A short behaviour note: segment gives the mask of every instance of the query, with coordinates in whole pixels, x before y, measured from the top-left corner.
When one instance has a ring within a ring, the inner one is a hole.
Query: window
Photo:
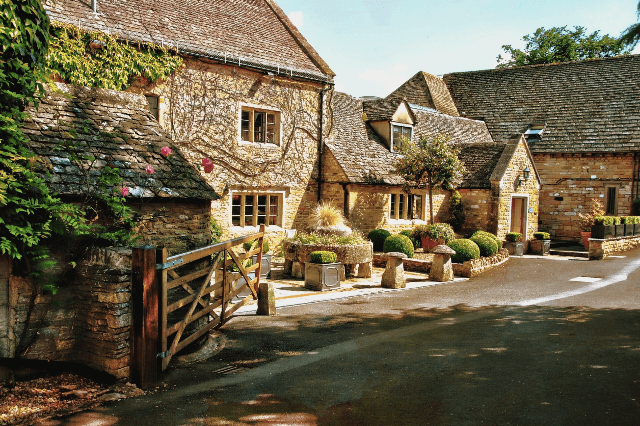
[[[617,215],[617,187],[606,187],[606,215]]]
[[[158,96],[152,95],[148,95],[144,97],[146,97],[150,110],[152,114],[156,119],[157,121],[159,118],[159,110],[158,106],[159,104],[159,100]]]
[[[264,224],[265,226],[276,225],[281,226],[282,208],[282,195],[276,194],[237,194],[232,194],[231,205],[231,222],[232,226],[250,227]]]
[[[399,194],[390,194],[390,203],[389,218],[393,220],[405,219],[406,220],[423,220],[423,196],[418,194],[410,194],[410,195],[399,193]]]
[[[240,127],[240,132],[241,140],[249,142],[279,144],[279,137],[280,113],[276,111],[270,111],[243,106],[241,110]]]
[[[391,143],[392,151],[395,152],[400,150],[402,145],[402,136],[410,140],[412,135],[412,127],[403,125],[392,124],[392,141]]]
[[[543,132],[544,132],[544,124],[531,124],[528,128],[524,133],[525,138],[529,142],[533,142],[541,140]]]

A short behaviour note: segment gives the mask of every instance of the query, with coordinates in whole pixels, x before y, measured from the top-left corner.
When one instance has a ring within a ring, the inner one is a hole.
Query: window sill
[[[279,144],[274,143],[262,142],[256,142],[241,140],[239,140],[238,143],[241,146],[248,146],[259,147],[269,149],[280,148]]]
[[[426,220],[415,219],[411,220],[407,219],[388,219],[388,223],[390,224],[397,225],[411,225],[426,224]]]
[[[243,234],[252,233],[258,233],[260,228],[259,226],[244,226],[246,227],[238,226],[232,226],[229,228],[229,232],[234,234],[237,233],[245,233]],[[285,229],[277,225],[270,225],[265,227],[265,232],[283,232]]]

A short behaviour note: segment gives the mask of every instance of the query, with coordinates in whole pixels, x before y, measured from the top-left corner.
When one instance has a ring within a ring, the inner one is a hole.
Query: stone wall
[[[633,154],[583,155],[535,154],[534,159],[542,181],[542,187],[540,193],[540,229],[549,232],[555,240],[580,240],[580,230],[578,214],[589,212],[592,198],[600,199],[604,207],[606,200],[606,188],[612,186],[618,188],[617,199],[617,215],[630,215],[632,180],[634,166]]]
[[[509,253],[507,249],[503,248],[495,255],[467,261],[461,264],[455,263],[453,265],[454,275],[470,278],[476,276],[485,271],[501,264],[507,261],[509,257]]]
[[[476,230],[480,229],[488,232],[495,233],[495,226],[490,226],[495,223],[495,212],[493,199],[491,194],[491,190],[487,189],[458,189],[464,206],[466,218],[465,222],[459,233],[464,236],[470,236]]]
[[[589,260],[598,260],[603,259],[612,254],[626,251],[640,246],[640,237],[621,237],[619,238],[615,238],[603,240],[597,239],[589,239]]]
[[[8,357],[17,357],[22,351],[24,359],[30,359],[81,362],[119,378],[127,378],[129,374],[129,349],[131,314],[130,300],[131,292],[131,250],[121,249],[93,249],[58,286],[56,295],[44,294],[40,288],[35,289],[30,279],[13,275],[9,277],[9,328],[8,339],[0,340],[3,345],[0,351]],[[34,296],[32,313],[28,324],[27,317],[32,296]],[[29,343],[25,351],[25,342]]]

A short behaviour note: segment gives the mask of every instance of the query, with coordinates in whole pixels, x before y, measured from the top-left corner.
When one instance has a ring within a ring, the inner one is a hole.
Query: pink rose
[[[171,154],[172,150],[167,146],[165,146],[161,148],[160,152],[163,156],[167,157]]]
[[[146,172],[150,174],[154,173],[154,170],[152,165],[147,165],[145,169]]]
[[[204,168],[205,173],[209,173],[213,171],[214,166],[213,162],[209,159],[207,158],[203,158],[202,160],[202,164]]]
[[[129,191],[127,187],[122,187],[120,188],[120,192],[121,192],[123,197],[126,197],[129,193]]]

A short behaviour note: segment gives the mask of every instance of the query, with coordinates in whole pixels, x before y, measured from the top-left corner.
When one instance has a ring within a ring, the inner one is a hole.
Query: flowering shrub
[[[172,151],[170,147],[166,146],[165,146],[161,148],[161,155],[166,156],[164,157],[168,157],[170,156]]]
[[[203,158],[202,161],[202,163],[205,173],[209,173],[213,171],[214,166],[213,162],[208,158]]]
[[[154,169],[152,165],[150,165],[150,164],[146,166],[145,171],[150,174],[153,174],[154,173]]]

